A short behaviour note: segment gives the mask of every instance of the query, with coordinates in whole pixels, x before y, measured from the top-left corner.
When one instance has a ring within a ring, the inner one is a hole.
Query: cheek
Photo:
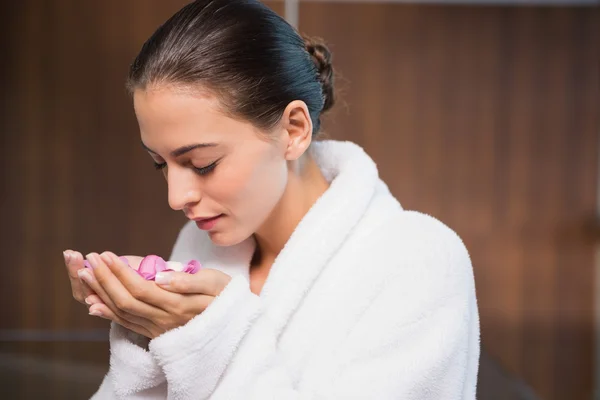
[[[284,160],[273,157],[269,158],[263,157],[258,161],[242,164],[244,167],[234,171],[223,172],[219,196],[212,198],[230,212],[233,217],[243,224],[255,225],[251,228],[256,229],[268,215],[281,197],[287,183],[287,166]]]

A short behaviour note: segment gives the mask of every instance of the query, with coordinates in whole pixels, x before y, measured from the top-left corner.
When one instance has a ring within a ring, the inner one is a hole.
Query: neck
[[[286,188],[282,197],[267,220],[255,234],[257,249],[255,257],[255,263],[261,265],[268,265],[272,264],[287,242],[298,224],[318,199],[328,188],[329,184],[322,174],[317,164],[310,155],[306,154],[299,160],[290,163],[288,181]]]

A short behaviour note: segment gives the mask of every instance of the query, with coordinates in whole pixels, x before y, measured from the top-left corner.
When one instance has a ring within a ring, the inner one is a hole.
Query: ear
[[[303,101],[295,100],[288,104],[284,111],[281,119],[282,127],[287,133],[287,147],[285,151],[285,156],[286,160],[295,160],[301,157],[309,147],[312,141],[313,124],[306,104]]]

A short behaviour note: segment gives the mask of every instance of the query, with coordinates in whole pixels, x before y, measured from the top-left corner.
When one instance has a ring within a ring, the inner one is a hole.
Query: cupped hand
[[[203,312],[222,291],[231,280],[230,276],[220,271],[212,269],[202,269],[194,274],[182,272],[162,272],[157,275],[155,281],[147,281],[110,251],[101,254],[91,253],[86,257],[93,268],[78,272],[79,276],[93,292],[84,301],[90,303],[90,314],[111,320],[135,332],[152,339],[170,330],[184,325],[190,320]],[[135,269],[142,257],[127,257],[130,265]]]

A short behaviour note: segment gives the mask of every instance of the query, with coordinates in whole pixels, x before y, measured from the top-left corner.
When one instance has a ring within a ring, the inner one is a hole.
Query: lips
[[[203,222],[212,220],[220,217],[222,215],[218,215],[214,217],[198,218],[194,218],[193,220],[197,222]]]
[[[212,229],[223,215],[224,214],[220,214],[220,215],[214,217],[206,218],[198,218],[194,219],[198,228],[204,230],[208,230]]]

